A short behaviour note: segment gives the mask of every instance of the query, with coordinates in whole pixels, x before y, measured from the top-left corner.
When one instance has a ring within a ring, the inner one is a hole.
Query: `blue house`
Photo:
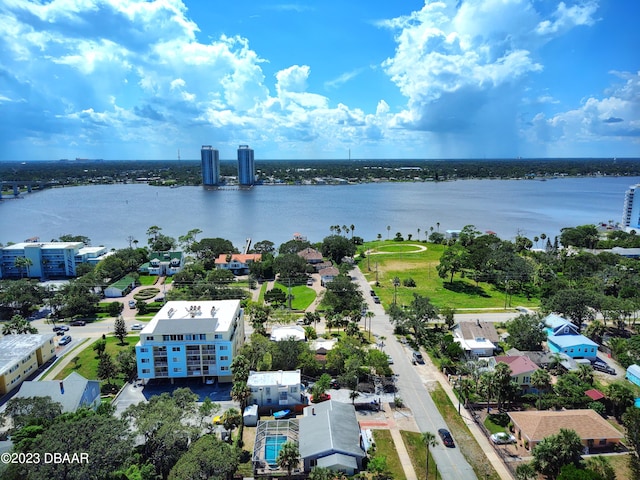
[[[625,378],[637,385],[640,386],[640,366],[636,364],[633,364],[627,368]]]
[[[598,344],[578,332],[577,327],[567,320],[556,315],[550,315],[544,319],[546,324],[548,333],[547,343],[550,350],[555,353],[564,353],[568,356],[575,359],[584,358],[591,360],[597,359]]]

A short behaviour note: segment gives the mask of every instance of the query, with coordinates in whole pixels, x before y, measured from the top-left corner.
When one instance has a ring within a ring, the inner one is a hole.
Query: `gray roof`
[[[0,374],[4,374],[14,365],[53,339],[55,334],[20,334],[18,335],[6,335],[0,339]]]
[[[490,341],[496,346],[499,342],[499,336],[493,323],[484,321],[477,320],[476,322],[461,322],[454,328],[458,329],[460,336],[466,340],[473,340],[479,338],[483,338]]]
[[[357,471],[358,467],[355,457],[336,453],[318,459],[317,464],[320,467],[324,467],[326,468],[340,470],[346,467]]]
[[[100,381],[88,380],[76,372],[73,372],[61,381],[27,381],[23,382],[16,396],[21,398],[38,397],[51,397],[52,400],[61,404],[63,412],[74,412],[82,406],[81,402],[86,391],[88,394],[84,401],[94,402],[100,395]],[[63,386],[64,394],[61,390],[61,383]]]
[[[315,457],[323,457],[336,453],[340,453],[355,457],[363,458],[367,456],[360,446],[360,429],[353,405],[331,400],[311,405],[304,409],[304,415],[299,422],[299,450],[302,458]]]

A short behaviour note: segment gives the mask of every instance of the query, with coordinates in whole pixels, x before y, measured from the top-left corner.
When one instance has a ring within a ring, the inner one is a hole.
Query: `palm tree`
[[[388,234],[388,241],[389,239],[390,231],[391,227],[389,224],[386,228],[387,228]]]
[[[33,265],[33,261],[30,259],[26,257],[16,257],[14,261],[14,266],[19,269],[20,269],[21,273],[21,278],[23,278],[26,271],[28,277],[29,274],[29,267]]]
[[[581,381],[590,385],[594,384],[593,383],[593,370],[591,365],[579,364],[576,374]]]
[[[436,222],[437,230],[439,233],[440,222]]]
[[[516,480],[533,480],[537,477],[537,473],[531,463],[521,463],[516,469],[515,476]]]
[[[291,479],[291,474],[294,467],[298,466],[300,459],[300,455],[298,447],[296,444],[290,441],[287,441],[282,445],[277,458],[277,463],[280,468],[287,470],[287,477]]]
[[[551,383],[551,377],[547,370],[539,369],[534,371],[531,377],[531,382],[532,386],[536,388],[538,395],[538,405],[537,407],[540,411],[541,394],[542,390],[547,390]]]
[[[400,280],[398,276],[394,277],[392,281],[394,288],[394,295],[393,304],[396,305],[397,299],[397,288],[400,284]]]
[[[354,389],[349,393],[349,397],[352,401],[352,405],[353,404],[355,403],[355,399],[361,394],[356,390]]]
[[[434,433],[427,431],[422,433],[420,438],[422,442],[426,447],[426,479],[428,480],[429,474],[429,466],[430,448],[438,445],[436,437]]]
[[[238,381],[233,384],[230,394],[232,399],[240,404],[241,411],[244,411],[247,401],[251,396],[251,388],[244,381]]]

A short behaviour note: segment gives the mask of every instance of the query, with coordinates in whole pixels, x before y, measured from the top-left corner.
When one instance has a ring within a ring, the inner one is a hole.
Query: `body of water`
[[[64,234],[85,235],[95,244],[115,248],[127,247],[127,237],[133,236],[141,246],[147,244],[146,230],[153,225],[161,227],[163,234],[177,238],[195,227],[204,232],[197,238],[218,237],[229,239],[240,249],[248,237],[254,241],[269,240],[277,245],[291,239],[296,231],[315,243],[331,233],[330,225],[355,225],[355,235],[372,241],[380,234],[384,240],[400,231],[406,240],[408,234],[424,239],[432,230],[460,229],[466,225],[475,225],[478,230],[496,232],[501,238],[511,240],[519,233],[530,238],[545,233],[552,241],[561,228],[600,222],[621,222],[625,190],[640,182],[640,177],[590,177],[586,178],[564,178],[545,181],[529,180],[463,180],[450,182],[390,183],[331,186],[258,186],[249,190],[228,190],[208,191],[198,187],[164,188],[144,184],[87,186],[49,189],[0,202],[0,243],[19,242],[34,236],[46,242]]]

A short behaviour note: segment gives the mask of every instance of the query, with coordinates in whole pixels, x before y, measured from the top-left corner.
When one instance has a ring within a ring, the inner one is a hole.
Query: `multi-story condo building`
[[[211,145],[203,145],[201,149],[201,162],[202,182],[204,187],[215,186],[219,184],[220,171],[219,154],[218,150],[213,148]]]
[[[240,145],[237,152],[238,166],[238,181],[240,186],[250,186],[255,184],[255,172],[254,153],[253,149],[250,149],[248,145]]]
[[[6,335],[0,339],[0,395],[4,395],[20,386],[25,380],[35,373],[37,369],[55,357],[55,349],[54,334],[22,334],[18,335]]]
[[[23,242],[0,248],[0,278],[62,278],[75,277],[77,266],[82,263],[96,263],[101,256],[107,254],[107,247],[85,247],[82,242]]]
[[[239,300],[221,300],[219,301],[169,301],[140,332],[140,340],[135,348],[136,354],[138,377],[144,380],[155,379],[198,378],[208,381],[232,382],[231,363],[236,353],[244,341],[244,322],[243,311]]]
[[[622,225],[626,230],[636,229],[640,229],[640,183],[629,187],[625,194],[624,208],[623,212]]]

